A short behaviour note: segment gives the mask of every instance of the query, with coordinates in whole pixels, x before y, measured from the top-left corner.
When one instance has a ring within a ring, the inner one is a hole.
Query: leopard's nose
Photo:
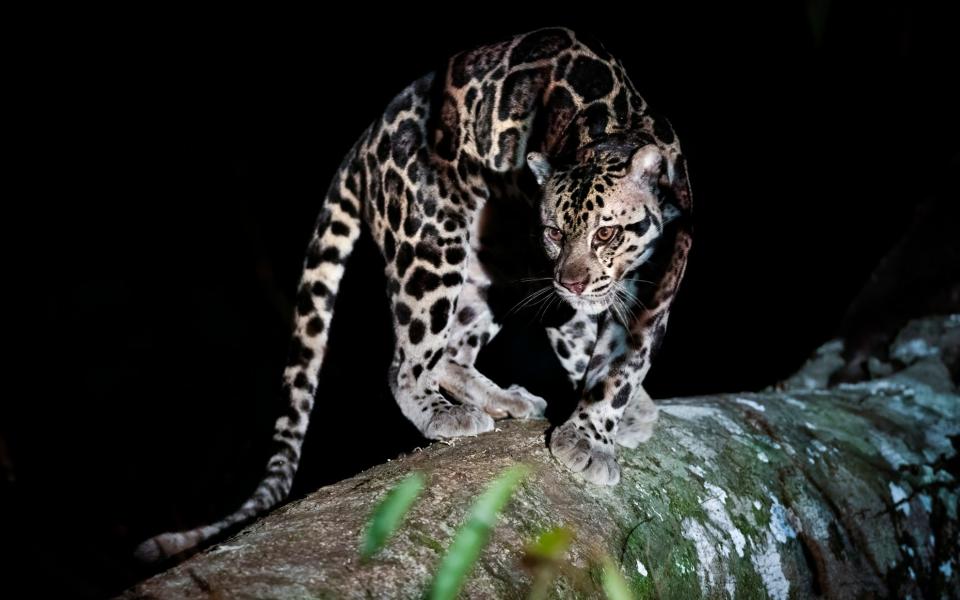
[[[561,285],[576,295],[581,295],[589,282],[589,275],[581,280],[560,280]]]

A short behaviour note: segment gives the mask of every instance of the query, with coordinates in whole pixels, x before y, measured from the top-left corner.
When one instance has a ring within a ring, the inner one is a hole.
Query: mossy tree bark
[[[781,386],[765,392],[661,401],[661,418],[653,440],[636,450],[619,449],[624,478],[616,488],[595,488],[552,461],[544,437],[549,425],[542,421],[504,421],[497,432],[432,446],[369,470],[281,508],[229,540],[129,590],[123,597],[417,598],[423,594],[443,552],[475,497],[500,471],[519,462],[534,468],[508,505],[462,593],[470,598],[524,598],[535,575],[524,558],[524,545],[545,529],[563,525],[576,534],[564,568],[554,580],[550,594],[561,598],[600,596],[594,559],[605,554],[617,560],[638,597],[690,598],[703,597],[960,597],[958,553],[958,446],[960,442],[960,401],[950,371],[960,350],[960,315],[911,322],[891,348],[892,363],[875,365],[875,379],[827,388],[826,377],[843,365],[839,343],[825,345],[803,370]],[[428,474],[428,485],[396,536],[367,564],[359,561],[360,534],[374,505],[412,469]]]

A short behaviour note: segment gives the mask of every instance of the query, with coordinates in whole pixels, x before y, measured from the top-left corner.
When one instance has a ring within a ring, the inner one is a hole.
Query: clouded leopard
[[[657,411],[642,386],[652,355],[664,334],[670,306],[682,278],[690,245],[691,192],[680,146],[668,121],[653,115],[628,78],[621,63],[599,46],[563,28],[539,30],[453,56],[442,69],[420,78],[397,95],[347,154],[326,194],[308,250],[296,301],[295,330],[283,384],[289,410],[275,424],[275,450],[260,486],[237,511],[217,523],[189,531],[159,535],[139,546],[138,555],[146,561],[176,554],[274,506],[289,493],[315,396],[338,286],[362,226],[368,228],[383,255],[397,343],[388,383],[404,415],[429,439],[474,435],[494,429],[494,418],[541,416],[547,403],[521,387],[500,388],[473,366],[480,349],[499,331],[501,321],[487,300],[492,286],[541,271],[528,302],[552,296],[573,308],[567,322],[547,329],[548,339],[582,399],[571,417],[553,431],[548,445],[557,461],[595,484],[616,484],[620,476],[613,442],[633,448],[650,436]],[[517,239],[535,239],[538,249],[527,251]]]

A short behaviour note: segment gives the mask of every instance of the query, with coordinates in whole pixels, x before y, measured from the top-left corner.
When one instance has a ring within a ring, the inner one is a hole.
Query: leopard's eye
[[[605,226],[598,229],[595,234],[595,238],[598,242],[603,243],[610,241],[616,233],[617,229],[615,226]]]
[[[560,229],[549,226],[545,226],[544,233],[547,238],[556,243],[559,243],[563,238],[563,233]]]

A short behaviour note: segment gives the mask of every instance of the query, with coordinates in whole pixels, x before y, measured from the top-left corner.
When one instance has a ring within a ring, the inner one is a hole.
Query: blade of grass
[[[471,508],[466,521],[457,532],[440,565],[431,585],[429,596],[430,600],[451,600],[456,597],[464,581],[474,565],[480,553],[487,543],[498,516],[522,478],[528,474],[529,468],[522,466],[515,466],[506,470],[491,484]]]
[[[395,486],[377,506],[374,510],[368,523],[364,534],[360,552],[362,560],[367,560],[380,550],[392,534],[396,531],[404,517],[420,494],[424,486],[425,478],[421,473],[412,473]]]

